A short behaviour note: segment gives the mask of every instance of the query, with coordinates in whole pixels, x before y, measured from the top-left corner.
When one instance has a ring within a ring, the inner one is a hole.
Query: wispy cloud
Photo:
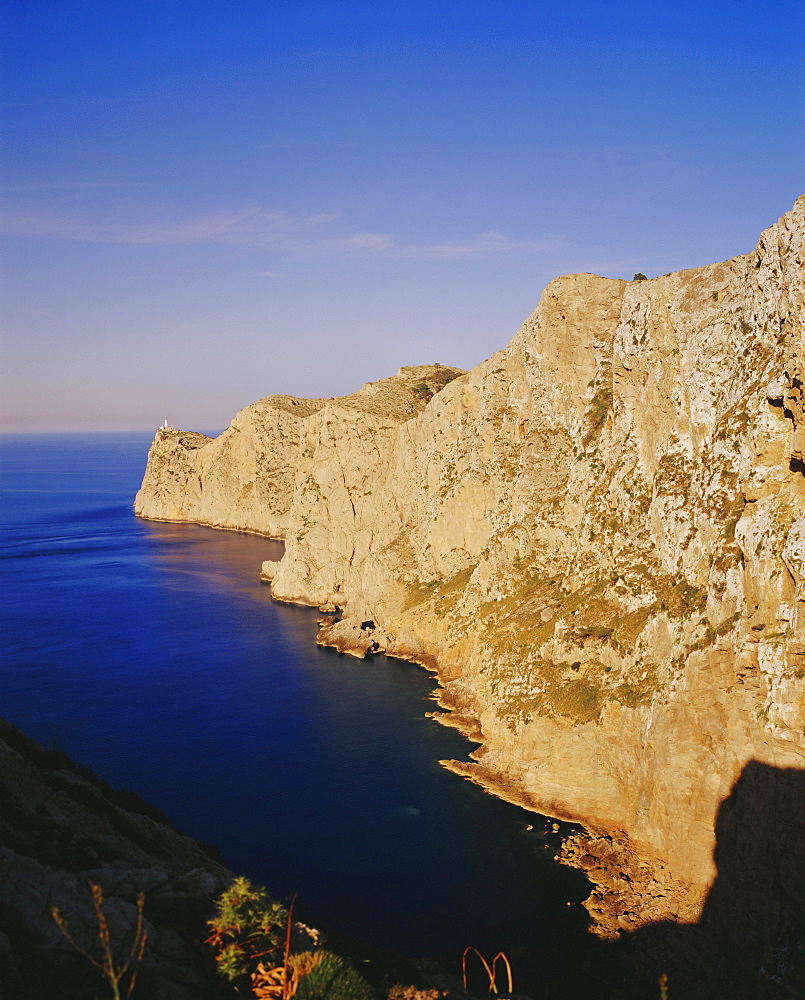
[[[126,219],[43,209],[39,210],[12,209],[0,215],[0,233],[46,239],[130,245],[178,245],[211,244],[274,249],[290,256],[348,256],[422,259],[437,261],[461,261],[525,248],[499,232],[488,232],[462,240],[427,243],[407,242],[388,232],[346,231],[345,220],[336,213],[299,215],[269,209],[260,205],[247,205],[239,208],[178,218],[165,210],[149,207],[138,210],[133,218],[130,206]]]
[[[346,248],[352,249],[359,252],[385,252],[393,247],[393,238],[390,234],[380,233],[356,233],[342,238],[339,242]]]
[[[295,218],[286,213],[268,210],[260,206],[247,206],[239,209],[212,213],[181,219],[170,218],[164,213],[153,210],[143,211],[139,218],[118,221],[102,220],[50,211],[13,211],[0,215],[0,231],[10,234],[89,242],[142,245],[147,244],[179,244],[222,243],[259,246],[276,243],[288,238],[290,233],[298,233],[321,225],[331,217],[319,216]]]
[[[400,242],[392,234],[362,232],[339,237],[321,245],[322,252],[370,256],[422,259],[438,261],[457,261],[491,255],[525,248],[524,244],[519,243],[504,235],[493,231],[475,236],[463,241],[423,244]]]
[[[480,257],[484,257],[503,252],[508,252],[518,249],[525,249],[525,246],[502,234],[495,231],[491,231],[465,241],[443,243],[427,246],[412,246],[404,248],[409,256],[435,260],[453,261]]]

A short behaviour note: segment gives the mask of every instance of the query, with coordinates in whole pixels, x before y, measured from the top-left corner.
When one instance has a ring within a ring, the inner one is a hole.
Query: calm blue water
[[[314,646],[316,610],[274,604],[256,577],[263,559],[280,557],[281,545],[255,536],[137,520],[130,505],[142,475],[150,434],[0,437],[2,532],[3,655],[0,664],[0,714],[45,744],[53,742],[114,784],[133,788],[161,808],[182,831],[219,846],[229,867],[262,883],[280,897],[297,890],[303,916],[413,955],[459,951],[467,945],[526,949],[548,965],[560,939],[570,948],[567,900],[585,895],[578,876],[549,862],[542,841],[524,828],[536,819],[438,767],[438,758],[465,758],[470,746],[457,734],[426,718],[434,685],[424,670],[390,658],[361,662]]]

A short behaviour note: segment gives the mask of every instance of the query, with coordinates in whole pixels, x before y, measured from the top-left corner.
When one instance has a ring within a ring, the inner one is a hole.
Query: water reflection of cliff
[[[750,760],[717,812],[715,860],[718,873],[697,924],[684,925],[661,921],[629,934],[617,943],[602,943],[589,958],[603,981],[600,996],[629,1000],[660,998],[659,978],[666,975],[668,1000],[801,1000],[805,995],[805,770],[777,768]]]
[[[276,540],[258,537],[250,533],[212,530],[208,527],[185,523],[148,521],[140,523],[143,529],[154,542],[153,557],[160,568],[169,572],[161,581],[162,586],[170,586],[170,573],[194,577],[204,586],[244,593],[270,603],[271,597],[269,587],[257,584],[261,559],[280,559],[284,551],[284,542]]]

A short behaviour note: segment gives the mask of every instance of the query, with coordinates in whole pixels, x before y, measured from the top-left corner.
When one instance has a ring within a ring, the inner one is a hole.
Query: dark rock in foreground
[[[211,856],[213,852],[172,828],[160,813],[130,792],[113,790],[94,774],[73,764],[62,752],[46,750],[0,719],[0,996],[5,1000],[31,1000],[58,997],[64,1000],[109,996],[101,974],[67,942],[51,916],[51,907],[58,906],[78,944],[99,957],[98,931],[88,881],[102,886],[112,943],[123,956],[130,946],[137,916],[137,894],[145,893],[144,920],[148,935],[135,994],[161,1000],[212,1000],[233,995],[217,976],[203,938],[214,900],[234,877]]]

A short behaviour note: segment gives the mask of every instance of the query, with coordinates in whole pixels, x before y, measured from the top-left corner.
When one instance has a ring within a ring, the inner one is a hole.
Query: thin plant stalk
[[[493,976],[496,978],[496,969],[498,960],[502,959],[506,967],[507,973],[507,989],[510,994],[513,990],[513,980],[511,966],[505,954],[501,951],[494,959],[492,965]]]
[[[466,960],[468,952],[474,952],[480,960],[489,978],[489,988],[490,992],[497,992],[494,979],[494,974],[488,963],[477,949],[472,946],[468,946],[465,950],[462,956],[462,969],[464,990],[467,991]]]
[[[296,899],[296,895],[294,895],[291,900],[289,905],[287,918],[283,962],[283,969],[282,1000],[289,1000],[295,990],[291,991],[288,973],[291,943],[291,939],[293,922],[293,912]]]
[[[113,1000],[120,1000],[124,997],[130,997],[136,982],[137,973],[144,950],[148,934],[143,929],[144,894],[140,892],[137,899],[137,921],[133,940],[127,959],[117,967],[112,947],[111,936],[105,912],[103,908],[104,901],[102,887],[90,881],[89,885],[98,926],[98,938],[101,945],[102,955],[100,961],[77,942],[70,931],[68,923],[56,906],[51,907],[51,915],[64,936],[74,949],[103,974],[111,990]],[[121,994],[121,982],[133,963],[134,965],[125,994]]]
[[[506,968],[508,989],[509,994],[513,991],[513,980],[511,967],[508,959],[502,951],[497,954],[490,965],[476,948],[469,946],[464,951],[462,958],[462,965],[463,987],[466,993],[467,989],[467,983],[466,960],[469,952],[474,952],[481,962],[486,972],[489,979],[489,992],[496,994],[498,993],[496,982],[496,972],[498,960],[502,960]]]

